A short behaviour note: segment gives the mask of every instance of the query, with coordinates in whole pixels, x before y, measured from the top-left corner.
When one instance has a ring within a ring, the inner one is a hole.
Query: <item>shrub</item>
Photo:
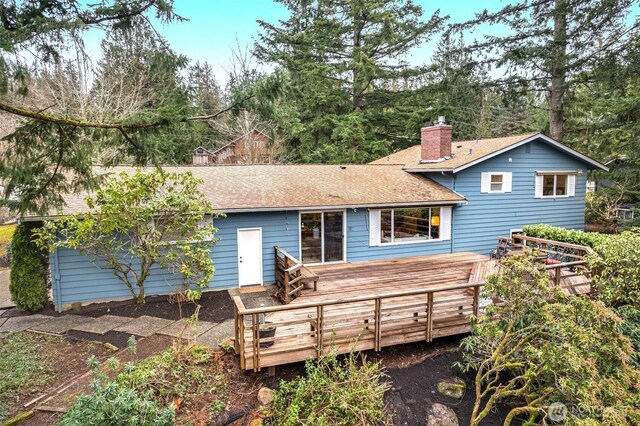
[[[563,228],[545,224],[539,224],[535,225],[527,225],[523,227],[523,232],[532,237],[552,240],[586,246],[594,249],[605,241],[610,236],[606,234],[587,232]]]
[[[489,277],[486,289],[489,295],[504,301],[500,306],[490,305],[485,316],[474,325],[473,334],[463,340],[465,369],[475,370],[476,399],[470,425],[477,425],[500,403],[514,404],[504,421],[505,426],[517,419],[527,424],[548,424],[547,408],[551,403],[560,402],[568,406],[566,424],[634,425],[640,423],[640,402],[638,385],[640,374],[629,361],[632,350],[629,339],[619,332],[620,319],[601,303],[582,296],[568,297],[556,289],[550,288],[543,268],[531,265],[531,258],[515,256],[504,261],[502,274]]]
[[[122,425],[149,426],[169,426],[175,424],[175,410],[171,407],[161,409],[153,399],[151,391],[142,394],[111,381],[106,382],[97,379],[92,383],[93,391],[89,394],[78,397],[74,404],[59,422],[59,426],[118,426]]]
[[[94,373],[93,392],[77,399],[74,405],[63,418],[60,424],[64,426],[81,425],[109,426],[114,425],[170,425],[176,422],[183,423],[178,416],[182,413],[216,414],[225,409],[227,400],[226,375],[223,364],[208,350],[201,346],[194,345],[179,356],[172,349],[168,349],[157,355],[144,359],[137,363],[129,362],[123,365],[113,358],[101,366],[97,358],[93,357],[89,358],[88,363]],[[207,401],[207,412],[202,412],[202,401]],[[134,346],[133,339],[130,343],[130,349]]]
[[[310,359],[305,366],[306,374],[290,381],[281,381],[279,389],[276,393],[267,424],[276,425],[359,425],[380,423],[384,416],[383,407],[384,407],[383,396],[389,386],[384,380],[385,376],[379,364],[362,359],[361,363],[358,355],[352,353],[341,361],[333,354],[317,363]]]
[[[19,309],[30,312],[34,312],[44,308],[48,300],[47,288],[48,274],[48,252],[40,248],[33,242],[34,230],[38,229],[38,224],[31,222],[24,222],[19,224],[13,236],[12,245],[12,266],[10,274],[10,291],[12,299]]]
[[[595,247],[596,254],[587,256],[587,260],[593,272],[592,286],[596,296],[608,305],[617,306],[628,304],[638,305],[640,301],[640,233],[633,231],[626,231],[620,234],[608,235],[606,239]]]
[[[629,338],[633,347],[634,351],[631,357],[631,361],[635,366],[636,368],[640,368],[640,309],[630,305],[626,305],[616,309],[615,312],[619,315],[623,322],[621,323],[620,328],[621,332]]]

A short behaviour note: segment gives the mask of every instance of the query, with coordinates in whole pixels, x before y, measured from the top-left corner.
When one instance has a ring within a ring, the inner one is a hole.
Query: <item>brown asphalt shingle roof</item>
[[[427,171],[432,170],[452,170],[494,153],[532,137],[539,133],[528,133],[519,135],[497,138],[474,140],[452,142],[452,158],[443,161],[432,163],[420,163],[421,157],[421,145],[416,145],[374,161],[370,164],[402,164],[406,169],[415,170],[419,169]]]
[[[205,180],[200,189],[212,203],[215,209],[221,211],[254,210],[271,210],[319,207],[370,206],[441,203],[458,203],[464,201],[463,197],[428,178],[406,172],[398,165],[370,165],[234,165],[163,167],[168,172],[192,172],[194,176]],[[60,212],[51,212],[51,215],[86,212],[85,194],[65,195],[66,207]],[[133,172],[135,167],[119,166],[107,169],[99,169],[99,173]]]

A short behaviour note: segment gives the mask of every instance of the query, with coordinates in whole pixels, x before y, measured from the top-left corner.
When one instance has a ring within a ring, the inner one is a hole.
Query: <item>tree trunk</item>
[[[354,12],[354,28],[352,52],[352,77],[353,81],[352,90],[352,106],[353,110],[359,110],[362,108],[363,98],[361,79],[358,68],[361,64],[356,62],[356,56],[361,54],[360,49],[362,45],[361,35],[362,33],[364,23],[363,21],[362,10],[358,10]]]
[[[567,7],[566,0],[556,0],[553,21],[554,28],[553,35],[552,51],[550,71],[551,75],[551,88],[549,104],[549,120],[551,137],[558,141],[563,142],[564,132],[563,126],[564,124],[564,98],[566,74],[567,54]]]
[[[144,283],[138,283],[138,294],[135,299],[135,302],[139,304],[145,303],[145,298]]]

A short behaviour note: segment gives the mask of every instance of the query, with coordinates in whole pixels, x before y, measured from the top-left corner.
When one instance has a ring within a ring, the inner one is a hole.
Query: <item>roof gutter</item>
[[[337,205],[313,206],[299,206],[254,208],[224,209],[215,210],[216,213],[242,213],[265,212],[290,211],[310,211],[327,210],[350,209],[365,208],[388,207],[420,207],[457,205],[462,204],[468,204],[465,198],[460,200],[448,200],[424,202],[396,203],[379,203],[359,204]],[[54,220],[65,215],[48,215],[46,216],[39,216],[23,217],[23,221],[35,221]]]

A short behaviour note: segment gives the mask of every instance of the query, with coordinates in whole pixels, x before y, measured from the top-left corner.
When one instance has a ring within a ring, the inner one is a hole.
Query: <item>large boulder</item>
[[[464,395],[466,390],[466,383],[460,378],[455,377],[450,379],[437,383],[436,387],[438,392],[442,395],[457,399],[461,399]]]
[[[438,403],[434,403],[428,412],[426,422],[426,426],[459,426],[459,422],[457,416],[453,410],[453,409],[445,405]]]
[[[263,387],[259,390],[258,395],[258,400],[260,404],[265,406],[270,404],[273,400],[275,395],[273,390],[267,387]]]

